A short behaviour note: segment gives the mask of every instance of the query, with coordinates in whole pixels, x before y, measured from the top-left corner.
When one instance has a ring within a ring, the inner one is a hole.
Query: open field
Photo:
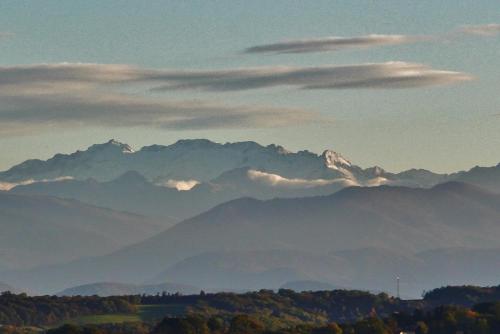
[[[174,316],[178,316],[183,314],[186,308],[184,305],[176,304],[169,305],[138,305],[138,313],[126,314],[115,314],[93,315],[88,315],[75,318],[60,323],[56,326],[51,327],[59,327],[60,325],[68,323],[78,325],[85,325],[112,324],[130,322],[147,322],[159,320],[167,315]]]

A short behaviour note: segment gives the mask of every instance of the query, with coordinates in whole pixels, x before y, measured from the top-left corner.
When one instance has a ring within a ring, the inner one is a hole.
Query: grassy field
[[[63,324],[74,324],[78,325],[99,324],[134,322],[138,322],[142,321],[147,322],[160,320],[167,315],[176,316],[181,315],[185,313],[185,305],[180,305],[173,304],[169,305],[142,305],[138,306],[138,312],[130,314],[117,314],[91,315],[83,316],[67,320],[53,327],[58,327]]]
[[[141,321],[139,314],[110,314],[106,315],[93,315],[83,316],[71,319],[64,322],[60,325],[68,323],[77,325],[96,324],[118,323],[129,322],[137,322]]]

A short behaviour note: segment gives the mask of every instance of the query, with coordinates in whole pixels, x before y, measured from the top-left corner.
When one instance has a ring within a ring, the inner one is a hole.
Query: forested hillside
[[[241,294],[229,293],[205,294],[183,296],[176,294],[159,294],[152,296],[141,295],[121,297],[58,297],[50,296],[34,297],[5,293],[0,296],[0,334],[38,333],[45,332],[49,334],[397,334],[404,332],[423,334],[498,334],[500,329],[500,286],[484,288],[469,286],[441,288],[428,292],[422,300],[405,301],[382,294],[375,295],[366,292],[341,290],[298,293],[283,289],[277,292],[265,290]],[[144,313],[145,308],[150,310],[147,318]]]

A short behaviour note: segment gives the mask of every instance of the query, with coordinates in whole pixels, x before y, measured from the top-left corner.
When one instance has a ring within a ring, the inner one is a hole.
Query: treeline
[[[7,292],[0,295],[0,325],[33,326],[42,326],[58,324],[65,320],[84,315],[101,314],[128,313],[133,313],[137,311],[136,304],[141,301],[139,297],[100,297],[96,296],[88,297],[68,297],[42,296],[30,297],[25,294],[16,295]]]
[[[244,314],[261,323],[267,331],[271,331],[299,326],[322,326],[333,322],[345,324],[368,318],[373,314],[382,319],[395,318],[394,314],[405,315],[419,314],[425,316],[435,308],[442,305],[455,305],[469,307],[473,304],[491,301],[500,301],[500,287],[479,288],[466,286],[441,288],[426,293],[423,300],[406,301],[391,297],[384,293],[376,294],[362,291],[344,290],[309,292],[295,292],[284,288],[278,291],[264,290],[240,294],[232,293],[220,293],[183,296],[178,294],[159,294],[154,296],[84,297],[61,297],[49,296],[29,297],[24,294],[17,295],[6,293],[0,295],[0,325],[27,326],[52,326],[73,318],[89,315],[112,314],[127,314],[138,313],[139,306],[153,304],[169,306],[176,310],[174,314],[162,313],[154,316],[160,319],[165,316],[184,316],[195,314],[206,319],[220,319],[227,324],[238,314]],[[483,310],[470,309],[477,314],[488,314]],[[423,321],[430,326],[432,319],[421,319],[417,321]],[[397,323],[404,323],[406,318],[400,316]]]
[[[238,313],[248,314],[264,322],[268,328],[275,328],[304,323],[320,324],[334,321],[339,322],[346,322],[355,320],[366,316],[374,311],[383,316],[387,316],[397,311],[410,311],[416,308],[421,308],[425,306],[422,301],[405,301],[391,297],[384,293],[374,294],[365,291],[347,290],[340,290],[309,292],[297,292],[286,289],[280,289],[279,291],[265,290],[240,294],[232,293],[226,293],[204,294],[188,296],[174,295],[145,296],[141,298],[143,304],[167,304],[186,305],[189,313],[201,314],[206,317],[217,316],[228,318]]]
[[[405,313],[397,313],[385,318],[378,317],[375,313],[365,318],[353,322],[340,324],[333,322],[321,325],[302,324],[277,330],[271,330],[257,318],[247,315],[235,315],[229,320],[219,317],[206,318],[198,315],[193,315],[179,318],[169,317],[165,318],[151,329],[132,324],[111,326],[93,326],[79,327],[71,325],[67,325],[54,330],[49,330],[46,334],[127,334],[131,333],[144,334],[398,334],[402,332],[408,332],[418,334],[453,334],[457,333],[470,334],[500,334],[500,302],[496,303],[482,303],[470,308],[455,306],[443,306],[427,312],[417,310],[411,314]]]
[[[499,301],[500,299],[500,285],[493,287],[461,286],[449,286],[435,289],[424,294],[424,301],[429,304],[440,305],[460,305],[469,307],[475,304],[488,302]]]

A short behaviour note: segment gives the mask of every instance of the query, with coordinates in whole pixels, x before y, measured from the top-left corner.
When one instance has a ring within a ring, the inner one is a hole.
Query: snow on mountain
[[[397,179],[394,174],[390,175],[378,167],[363,169],[353,164],[337,152],[326,150],[320,155],[307,151],[291,152],[278,145],[263,146],[251,141],[221,144],[204,139],[180,140],[170,146],[154,145],[144,147],[135,152],[129,145],[112,140],[106,143],[93,145],[86,150],[68,154],[58,154],[47,160],[28,160],[4,172],[0,172],[0,182],[7,184],[21,183],[31,179],[36,181],[66,177],[82,180],[90,178],[100,182],[112,180],[129,171],[137,171],[151,182],[177,188],[177,184],[184,190],[189,189],[198,182],[207,182],[228,171],[243,168],[248,168],[265,173],[274,174],[286,179],[320,180],[346,179],[350,183],[365,184],[367,180],[388,175]],[[185,180],[189,183],[179,182]]]
[[[322,156],[325,161],[326,166],[329,168],[337,170],[341,168],[343,166],[349,167],[351,166],[351,162],[346,159],[340,154],[334,151],[328,150],[327,150],[323,152]]]
[[[131,170],[137,171],[151,181],[164,183],[170,180],[188,180],[201,182],[213,179],[225,172],[234,169],[247,167],[289,178],[314,179],[354,178],[363,172],[361,168],[354,166],[339,154],[332,151],[325,151],[321,156],[308,151],[291,152],[278,145],[263,146],[253,142],[242,142],[221,144],[202,139],[196,140],[181,140],[169,146],[154,145],[145,147],[135,152],[130,146],[111,140],[107,143],[93,145],[86,150],[68,154],[57,154],[47,161],[35,160],[28,160],[0,174],[0,180],[4,182],[22,182],[29,179],[40,180],[61,177],[71,177],[82,180],[92,178],[98,181],[109,181]]]
[[[146,146],[135,152],[129,145],[112,140],[105,143],[92,145],[86,151],[78,151],[71,154],[58,154],[47,160],[29,160],[0,173],[0,190],[8,190],[19,184],[25,184],[72,178],[76,180],[92,179],[98,182],[112,181],[131,170],[145,177],[147,181],[159,185],[184,191],[193,190],[205,183],[221,184],[213,181],[225,174],[227,186],[229,174],[233,183],[248,186],[252,183],[266,184],[273,188],[314,189],[326,189],[325,185],[336,185],[335,189],[353,185],[371,186],[390,185],[428,188],[440,183],[454,180],[468,182],[480,185],[494,191],[500,190],[500,166],[490,167],[476,167],[466,172],[460,172],[448,175],[435,173],[421,169],[411,169],[397,174],[389,172],[378,166],[364,169],[352,163],[338,152],[327,150],[320,155],[307,151],[292,152],[278,145],[263,146],[252,141],[220,144],[204,139],[180,140],[169,146],[156,145]]]

